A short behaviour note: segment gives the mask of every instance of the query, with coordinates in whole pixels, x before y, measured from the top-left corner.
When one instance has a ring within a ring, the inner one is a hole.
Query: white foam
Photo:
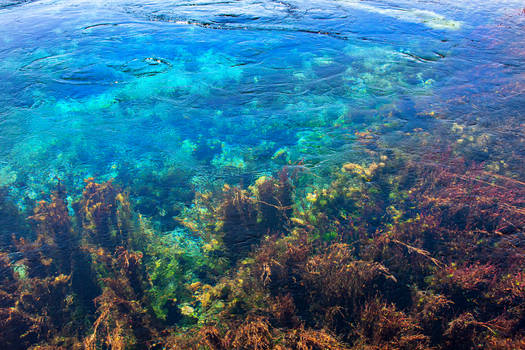
[[[407,9],[393,8],[379,7],[364,3],[358,0],[337,0],[347,6],[356,9],[375,13],[395,18],[402,21],[414,23],[420,23],[434,29],[457,30],[461,28],[462,22],[453,20],[432,11],[416,9]]]

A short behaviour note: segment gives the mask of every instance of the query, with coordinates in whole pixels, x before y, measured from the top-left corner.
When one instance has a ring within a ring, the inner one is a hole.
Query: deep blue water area
[[[84,178],[116,179],[126,187],[159,173],[172,171],[183,174],[186,184],[201,189],[220,185],[221,181],[249,183],[258,176],[271,173],[288,164],[300,164],[313,171],[312,182],[328,182],[325,173],[344,162],[363,160],[370,140],[388,148],[416,154],[423,151],[411,142],[412,137],[438,137],[442,143],[464,143],[465,155],[481,162],[504,162],[523,176],[523,164],[513,164],[512,152],[524,153],[523,131],[525,96],[525,19],[521,1],[325,1],[77,1],[1,1],[0,7],[0,185],[8,188],[23,208],[25,202],[38,199],[60,178],[70,189],[81,190]],[[484,143],[471,152],[469,144]]]

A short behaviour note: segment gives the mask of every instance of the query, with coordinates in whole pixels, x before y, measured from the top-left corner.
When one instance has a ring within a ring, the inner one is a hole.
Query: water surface
[[[406,132],[448,133],[455,123],[481,128],[479,132],[488,134],[494,144],[512,142],[523,151],[519,126],[523,119],[524,50],[519,34],[524,30],[519,1],[451,2],[368,2],[345,0],[339,1],[161,1],[65,1],[3,2],[0,14],[1,136],[1,185],[8,186],[21,198],[36,198],[56,176],[78,187],[84,177],[122,178],[123,183],[129,182],[130,173],[175,166],[185,168],[199,185],[205,179],[267,173],[289,163],[302,162],[315,169],[352,159],[360,133],[368,133],[385,141],[390,148],[408,144]],[[516,127],[500,131],[499,125],[507,125],[509,117]],[[490,149],[479,161],[492,158]]]

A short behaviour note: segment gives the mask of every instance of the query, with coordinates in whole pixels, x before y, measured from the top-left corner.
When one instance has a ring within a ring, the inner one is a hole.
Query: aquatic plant
[[[19,250],[25,253],[25,265],[30,276],[47,276],[59,273],[70,274],[72,270],[72,256],[79,248],[79,236],[73,231],[71,218],[69,214],[67,206],[66,193],[61,183],[58,183],[57,188],[51,195],[49,202],[44,201],[40,201],[35,208],[33,215],[28,218],[33,224],[37,237],[35,241],[28,243],[23,239],[17,244]]]
[[[240,255],[245,254],[251,249],[252,245],[256,244],[265,232],[260,230],[258,223],[256,202],[250,197],[246,191],[239,188],[226,186],[223,191],[223,198],[218,209],[220,217],[216,230],[220,231],[220,236],[230,258],[235,261]]]
[[[123,172],[119,173],[118,182],[127,184],[133,203],[133,207],[134,211],[155,221],[155,224],[159,223],[161,231],[166,231],[173,230],[179,225],[175,218],[179,216],[184,207],[190,204],[194,197],[194,186],[191,182],[191,173],[187,168],[170,166],[169,168],[153,169],[147,167],[139,169],[133,172]]]
[[[346,163],[336,174],[333,182],[294,201],[292,184],[286,170],[278,177],[262,177],[246,188],[225,185],[218,193],[196,193],[192,207],[180,212],[179,221],[194,237],[181,239],[188,231],[158,232],[153,220],[135,212],[127,195],[111,182],[98,183],[88,178],[81,199],[73,204],[75,215],[71,217],[64,188],[60,184],[48,201],[39,201],[29,219],[36,239],[18,238],[13,240],[19,255],[14,261],[9,253],[1,253],[0,322],[7,327],[19,329],[25,336],[19,348],[52,349],[62,346],[93,349],[173,348],[190,349],[378,349],[382,348],[427,349],[473,348],[478,343],[489,348],[510,347],[523,341],[522,325],[525,319],[521,237],[520,186],[514,181],[489,174],[477,166],[450,159],[447,169],[390,155],[368,165]],[[16,331],[0,337],[0,344],[15,346]],[[498,203],[484,195],[494,188],[500,191]],[[485,176],[493,177],[493,182],[487,183]]]
[[[525,349],[525,189],[523,101],[523,42],[515,38],[523,23],[522,11],[491,4],[467,6],[460,20],[442,4],[422,9],[345,0],[322,3],[253,2],[239,11],[239,2],[208,2],[165,8],[163,2],[99,6],[88,1],[51,7],[12,0],[0,12],[0,30],[0,75],[4,88],[0,90],[0,256],[0,349],[59,350],[126,350],[143,349],[242,350]],[[88,8],[94,16],[77,15]]]
[[[360,313],[360,319],[356,322],[357,326],[355,332],[357,339],[354,343],[354,348],[383,349],[431,349],[429,337],[423,333],[418,320],[413,316],[407,314],[397,309],[394,304],[389,304],[377,299],[370,301],[365,305]]]
[[[0,324],[2,328],[0,335],[0,346],[11,349],[27,349],[33,344],[43,340],[51,340],[55,337],[62,337],[66,343],[66,338],[76,339],[77,328],[82,322],[75,316],[77,308],[71,290],[70,276],[61,274],[55,277],[39,278],[22,278],[14,273],[11,267],[2,259],[1,271],[4,275],[0,292]]]
[[[307,262],[303,277],[303,282],[307,292],[306,301],[309,306],[312,320],[316,320],[316,326],[328,325],[332,329],[338,332],[346,332],[350,323],[358,318],[359,310],[380,291],[386,296],[390,293],[400,293],[400,288],[396,286],[397,280],[384,266],[378,263],[356,260],[352,255],[350,248],[344,244],[336,243],[327,248],[324,253],[311,257]]]
[[[411,191],[422,201],[422,208],[438,211],[443,218],[442,223],[449,225],[450,229],[477,231],[485,232],[490,235],[495,234],[504,235],[519,232],[525,227],[524,202],[525,188],[520,181],[487,171],[479,164],[467,165],[464,159],[454,158],[450,160],[437,159],[435,164],[424,168],[424,173],[419,177],[420,181],[417,187]]]
[[[108,249],[112,252],[118,245],[128,246],[128,240],[131,229],[130,205],[126,194],[118,190],[111,181],[103,183],[97,183],[91,178],[85,180],[86,184],[82,194],[82,199],[78,202],[74,203],[74,208],[84,231],[85,238],[91,243]]]
[[[161,235],[153,231],[148,238],[148,243],[144,253],[144,262],[151,285],[148,289],[151,307],[158,318],[169,324],[188,322],[192,325],[195,321],[194,315],[184,315],[181,309],[187,303],[193,300],[198,288],[202,285],[198,278],[205,279],[208,274],[213,272],[213,265],[203,255],[196,243],[187,243],[191,240],[186,239],[184,243],[176,239],[171,232]]]
[[[247,189],[235,186],[224,185],[220,193],[197,193],[194,202],[192,210],[186,210],[178,220],[186,227],[204,239],[207,243],[203,248],[212,254],[222,251],[225,256],[233,263],[250,252],[259,242],[266,235],[282,234],[286,231],[292,211],[292,196],[293,186],[285,168],[279,173],[278,178],[264,176],[258,179],[255,184]],[[223,265],[219,261],[217,265]]]
[[[7,188],[0,187],[0,246],[2,250],[12,248],[13,242],[13,236],[18,237],[27,237],[30,231],[23,214],[15,204],[14,204]]]
[[[147,283],[141,253],[130,252],[122,247],[117,247],[114,254],[108,255],[100,251],[100,256],[104,262],[115,274],[103,280],[104,287],[101,295],[95,298],[98,316],[93,325],[92,333],[85,338],[84,342],[85,348],[94,350],[104,347],[115,349],[127,349],[131,347],[143,347],[152,341],[152,318],[143,305]]]
[[[286,230],[290,218],[293,211],[293,197],[292,199],[293,187],[288,168],[284,167],[278,174],[277,178],[263,176],[256,180],[252,190],[256,199],[258,207],[258,224],[267,230],[266,234],[279,234]]]
[[[41,324],[34,318],[22,311],[15,308],[18,295],[18,290],[19,284],[12,267],[7,253],[0,253],[0,324],[2,331],[0,334],[0,344],[6,348],[19,349],[23,349],[30,344],[35,342],[41,338],[40,328]],[[20,337],[21,333],[26,336]]]

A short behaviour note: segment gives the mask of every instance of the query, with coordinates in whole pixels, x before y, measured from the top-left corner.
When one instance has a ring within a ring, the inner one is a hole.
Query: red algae
[[[427,349],[519,348],[523,344],[525,315],[525,272],[523,268],[523,186],[519,181],[486,171],[483,167],[452,158],[446,167],[415,162],[399,156],[380,157],[369,165],[345,164],[328,187],[307,195],[300,205],[292,203],[293,181],[286,174],[258,179],[249,189],[226,186],[220,192],[196,195],[194,210],[181,222],[203,241],[200,261],[192,261],[183,255],[162,256],[169,253],[141,215],[135,212],[127,194],[112,182],[98,183],[89,178],[81,198],[73,204],[75,214],[71,216],[64,188],[59,185],[48,201],[39,201],[28,219],[36,238],[14,237],[12,249],[18,250],[15,260],[9,252],[0,253],[0,323],[5,330],[0,336],[0,344],[14,349],[136,349],[145,348],[226,350]],[[174,276],[170,283],[180,285],[169,298],[155,285],[160,273]],[[170,317],[160,317],[154,307],[161,300]],[[174,273],[183,266],[191,276],[186,279]],[[163,261],[173,261],[166,268]]]

